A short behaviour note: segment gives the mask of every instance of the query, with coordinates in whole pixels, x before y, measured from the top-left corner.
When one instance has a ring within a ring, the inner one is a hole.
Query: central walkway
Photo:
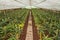
[[[28,23],[27,31],[26,38],[25,40],[33,40],[33,31],[32,26],[32,22],[31,11],[30,13]]]

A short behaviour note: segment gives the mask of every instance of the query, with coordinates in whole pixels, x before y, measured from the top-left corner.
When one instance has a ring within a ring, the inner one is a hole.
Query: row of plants
[[[15,9],[17,10],[12,9],[10,10],[4,10],[0,11],[0,40],[19,40],[20,39],[20,35],[23,29],[26,18],[28,14],[28,9]]]
[[[32,12],[34,17],[35,23],[37,27],[38,33],[40,36],[39,35],[40,39],[41,40],[59,40],[60,38],[60,13],[56,12],[43,10],[39,9],[32,9]]]

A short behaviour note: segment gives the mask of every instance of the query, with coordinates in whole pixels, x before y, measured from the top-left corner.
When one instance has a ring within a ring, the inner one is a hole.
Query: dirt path
[[[38,32],[37,27],[35,24],[34,17],[32,13],[32,11],[31,11],[32,23],[33,28],[32,26],[33,30],[33,40],[39,40],[39,38],[40,40],[37,30]]]
[[[30,10],[26,20],[25,23],[24,27],[19,39],[22,40],[39,40],[39,36],[37,32],[37,27],[35,25],[34,16],[33,18],[32,11]]]
[[[29,13],[28,15],[25,22],[23,30],[20,36],[19,40],[25,40],[27,31],[28,21],[29,17]]]
[[[31,11],[30,13],[28,23],[27,31],[26,38],[25,40],[33,40],[33,31],[32,26],[32,22]]]

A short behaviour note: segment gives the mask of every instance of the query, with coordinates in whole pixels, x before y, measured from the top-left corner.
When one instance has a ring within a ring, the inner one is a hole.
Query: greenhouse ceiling
[[[0,10],[5,9],[18,8],[30,8],[28,9],[33,8],[44,8],[51,9],[60,10],[60,0],[0,0]]]

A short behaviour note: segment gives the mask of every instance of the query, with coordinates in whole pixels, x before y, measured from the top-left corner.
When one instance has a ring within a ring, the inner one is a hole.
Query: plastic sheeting
[[[0,0],[0,10],[5,9],[18,8],[44,8],[51,9],[60,10],[60,0]]]

